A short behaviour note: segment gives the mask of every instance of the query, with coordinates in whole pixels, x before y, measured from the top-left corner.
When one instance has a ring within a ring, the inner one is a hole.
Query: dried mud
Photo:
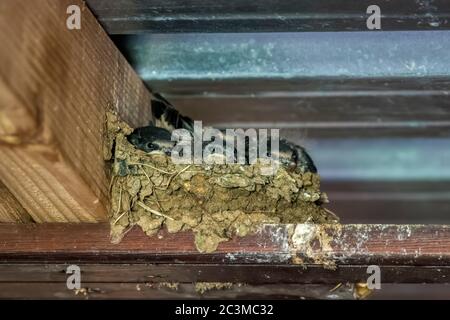
[[[139,225],[147,235],[152,236],[165,226],[170,233],[191,230],[195,235],[195,245],[200,252],[211,252],[217,249],[218,244],[235,236],[244,236],[255,231],[263,224],[286,223],[336,223],[336,217],[317,203],[321,200],[325,201],[326,197],[320,190],[320,180],[318,175],[310,173],[292,172],[280,167],[274,176],[260,175],[261,164],[257,163],[253,165],[175,165],[168,156],[157,152],[147,153],[136,149],[128,141],[126,137],[132,130],[124,124],[118,121],[116,115],[108,114],[108,144],[105,148],[105,159],[113,158],[113,175],[111,185],[111,234],[113,242],[119,242],[128,229],[135,225]],[[111,153],[107,148],[114,148]]]

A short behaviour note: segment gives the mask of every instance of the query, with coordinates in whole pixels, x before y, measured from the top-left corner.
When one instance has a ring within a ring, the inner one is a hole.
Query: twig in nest
[[[144,204],[143,202],[139,201],[137,203],[140,207],[149,212],[156,215],[161,216],[174,221],[175,219],[160,212],[156,210],[152,209]]]
[[[116,215],[118,215],[120,211],[122,198],[122,184],[120,187],[119,197],[118,206],[116,212],[115,216]]]
[[[109,187],[108,189],[110,193],[111,193],[114,181],[116,180],[117,176],[113,175],[110,181]]]
[[[156,201],[157,204],[160,210],[164,213],[164,211],[165,211],[160,203],[155,190],[154,191],[154,187],[152,191],[152,192]]]
[[[333,212],[330,210],[326,208],[322,208],[329,214],[332,215],[335,220],[339,220],[338,216]]]
[[[120,188],[119,197],[118,208],[117,208],[115,216],[117,216],[119,213],[121,208],[122,196],[122,185]],[[124,211],[123,213],[119,215],[119,216],[113,223],[114,226],[127,212],[128,211]]]
[[[132,230],[135,225],[136,224],[132,224],[131,226],[122,233],[122,237],[123,237]]]
[[[190,165],[187,166],[181,170],[177,172],[176,172],[172,175],[170,177],[166,185],[167,186],[161,187],[154,187],[157,188],[159,190],[167,190],[167,189],[170,185],[173,180],[174,179],[182,173],[184,172],[192,166]]]
[[[180,175],[180,174],[184,172],[192,166],[190,165],[187,166],[178,172],[176,174],[174,177],[175,178]]]
[[[259,213],[276,213],[276,210],[259,210],[255,211],[245,211],[246,214]]]
[[[150,182],[151,182],[150,178],[147,173],[142,166],[140,168],[148,180]]]
[[[113,223],[114,226],[127,212],[128,211],[125,211],[117,218],[116,219]]]
[[[342,283],[337,284],[334,288],[333,288],[330,290],[329,291],[330,293],[333,292],[342,286]]]
[[[172,173],[158,168],[148,164],[142,163],[129,162],[128,164],[130,165],[134,165],[145,166],[153,169],[160,172],[170,175],[175,174],[175,172],[172,172]]]

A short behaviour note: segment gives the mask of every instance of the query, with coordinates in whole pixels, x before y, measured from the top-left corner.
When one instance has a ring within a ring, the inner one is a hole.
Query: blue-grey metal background
[[[117,36],[113,38],[148,86],[155,91],[161,92],[181,111],[194,118],[218,127],[257,127],[280,128],[283,136],[306,147],[318,166],[323,182],[323,189],[327,191],[332,202],[331,206],[346,222],[420,222],[429,223],[450,222],[450,31],[397,31],[387,32],[220,33],[156,34]]]
[[[124,50],[143,79],[152,85],[153,81],[186,80],[259,79],[307,79],[328,78],[348,79],[399,78],[407,79],[424,77],[431,78],[447,77],[450,73],[450,31],[434,31],[412,32],[335,32],[271,33],[235,34],[231,33],[217,34],[202,33],[194,34],[153,34],[124,37]]]

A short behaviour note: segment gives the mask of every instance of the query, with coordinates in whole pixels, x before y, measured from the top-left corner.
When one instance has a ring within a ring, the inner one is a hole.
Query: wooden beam
[[[28,139],[37,132],[37,124],[34,116],[21,100],[7,85],[4,79],[0,78],[0,142],[16,144]]]
[[[17,200],[0,180],[0,223],[8,223],[19,222],[23,223],[32,222],[32,218],[31,217]]]
[[[107,110],[115,110],[121,119],[136,127],[146,125],[151,117],[150,102],[151,95],[81,0],[43,1],[8,0],[0,2],[0,27],[1,31],[0,68],[0,142],[0,178],[35,220],[39,222],[91,222],[105,220],[108,201],[109,170],[104,161],[103,150],[105,143],[105,123]],[[66,25],[68,5],[78,5],[81,10],[81,30],[69,30]]]
[[[286,0],[281,2],[274,0],[261,0],[257,2],[242,0],[217,0],[212,7],[208,2],[197,0],[192,0],[187,3],[181,0],[164,1],[160,0],[124,0],[120,1],[96,0],[86,0],[109,32],[114,34],[151,33],[172,33],[183,32],[187,33],[224,32],[291,32],[314,31],[368,31],[366,21],[369,16],[365,10],[373,3],[369,0],[322,0],[319,5],[314,1],[302,1]],[[404,0],[391,1],[387,0],[378,0],[377,5],[382,9],[382,30],[442,30],[449,29],[450,7],[445,0],[433,1],[433,5],[429,6],[419,2]]]
[[[343,286],[334,291],[330,292],[336,285],[312,285],[290,284],[240,285],[227,286],[223,289],[212,289],[202,293],[197,292],[195,284],[182,283],[171,286],[146,282],[138,283],[96,283],[82,282],[82,290],[69,290],[65,282],[11,283],[0,283],[0,299],[7,299],[201,299],[281,299],[329,299],[336,300],[353,298],[353,285]]]
[[[102,219],[105,215],[104,209],[98,198],[90,190],[87,184],[79,178],[75,170],[73,170],[51,146],[41,145],[26,145],[28,146],[1,147],[0,168],[0,174],[4,182],[11,187],[22,206],[28,209],[34,221],[39,223],[46,222],[94,222]]]
[[[110,244],[108,224],[62,224],[20,225],[0,224],[0,298],[22,297],[57,298],[191,298],[200,297],[192,283],[205,282],[234,283],[228,290],[213,290],[202,297],[230,298],[235,297],[291,297],[298,296],[336,299],[353,297],[354,288],[347,285],[367,281],[367,267],[374,264],[380,266],[382,287],[380,298],[388,284],[420,285],[424,283],[434,286],[450,282],[450,226],[428,225],[267,225],[254,235],[221,243],[217,251],[209,254],[202,254],[196,251],[191,232],[169,234],[164,231],[153,237],[147,237],[138,227],[131,230],[119,244]],[[65,271],[71,263],[80,266],[83,291],[77,295],[66,287],[67,275]],[[173,289],[174,283],[178,283],[179,291]],[[445,292],[440,286],[438,292]],[[330,262],[335,262],[332,269]]]
[[[172,303],[171,310],[175,309],[177,301],[170,302],[165,299],[256,299],[289,299],[293,300],[304,299],[329,299],[334,300],[355,298],[353,284],[342,285],[336,289],[336,285],[305,284],[265,284],[255,285],[245,284],[235,285],[221,289],[213,289],[200,294],[195,289],[195,284],[181,283],[174,286],[162,285],[146,281],[141,283],[125,283],[121,282],[109,283],[100,283],[82,282],[82,290],[68,290],[66,282],[40,282],[0,283],[0,299],[134,299],[164,299],[162,303]],[[414,299],[425,299],[446,300],[450,299],[450,292],[447,284],[382,284],[382,289],[373,292],[367,299]],[[287,307],[286,318],[290,316],[291,309]],[[160,315],[166,312],[159,310]],[[312,307],[317,309],[317,304]],[[123,311],[125,316],[127,311]]]
[[[7,275],[8,268],[16,272],[20,269],[9,267],[15,264],[35,264],[31,277],[35,280],[58,280],[61,264],[76,263],[82,265],[107,262],[112,264],[100,268],[88,267],[92,282],[112,280],[117,274],[125,281],[140,281],[149,273],[160,276],[161,281],[241,281],[274,282],[333,283],[340,279],[347,281],[358,281],[366,277],[367,265],[380,265],[385,280],[391,282],[448,282],[450,278],[450,226],[430,225],[315,225],[308,224],[292,225],[266,225],[256,234],[243,238],[238,238],[220,244],[218,250],[209,254],[201,254],[196,250],[191,232],[169,234],[163,230],[156,237],[147,237],[139,228],[135,228],[118,244],[111,244],[109,237],[109,226],[105,224],[90,224],[5,225],[0,225],[0,260],[3,265],[1,274]],[[43,269],[42,273],[36,271],[50,261],[55,268]],[[124,272],[122,264],[133,264],[126,266],[130,272]],[[150,264],[166,265],[165,267],[145,266]],[[0,281],[8,280],[0,276]]]
[[[131,283],[154,282],[159,283],[163,282],[178,283],[205,282],[268,284],[322,284],[335,285],[339,283],[354,283],[365,282],[368,277],[367,269],[369,264],[351,265],[340,265],[334,270],[326,269],[321,266],[308,264],[304,266],[263,263],[255,264],[200,264],[193,263],[179,264],[111,263],[85,263],[73,262],[83,271],[83,282],[100,283],[109,283],[118,282]],[[5,282],[64,282],[68,278],[64,271],[71,263],[19,263],[0,264],[0,283]],[[395,266],[381,265],[380,270],[383,283],[448,283],[450,275],[450,266]]]

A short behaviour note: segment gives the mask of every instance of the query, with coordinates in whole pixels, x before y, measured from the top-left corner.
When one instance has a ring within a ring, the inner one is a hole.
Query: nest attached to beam
[[[319,175],[311,173],[290,172],[281,166],[273,176],[261,175],[261,164],[258,162],[252,165],[222,164],[206,165],[174,165],[169,156],[159,153],[147,153],[137,149],[125,138],[132,131],[126,124],[119,122],[114,115],[109,115],[108,126],[109,145],[114,147],[113,154],[113,174],[111,186],[111,213],[110,217],[112,242],[119,242],[130,227],[137,225],[149,236],[154,236],[164,225],[170,233],[191,230],[195,233],[195,245],[200,252],[213,252],[220,242],[226,241],[235,236],[243,236],[256,231],[263,224],[290,223],[330,223],[337,222],[336,216],[318,204],[326,200],[326,195],[320,191]],[[106,149],[105,157],[112,156]]]

